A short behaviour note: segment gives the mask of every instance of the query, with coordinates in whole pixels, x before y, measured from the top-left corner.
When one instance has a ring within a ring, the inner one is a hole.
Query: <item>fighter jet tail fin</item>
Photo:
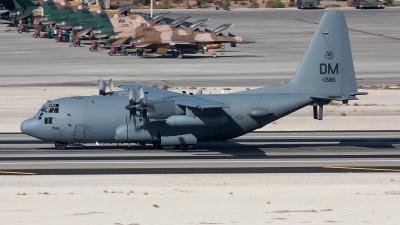
[[[320,23],[296,72],[292,81],[287,84],[283,91],[291,93],[312,93],[334,96],[339,94],[348,95],[352,93],[358,94],[351,50],[347,25],[345,18],[342,12],[334,11],[328,11],[323,16]]]

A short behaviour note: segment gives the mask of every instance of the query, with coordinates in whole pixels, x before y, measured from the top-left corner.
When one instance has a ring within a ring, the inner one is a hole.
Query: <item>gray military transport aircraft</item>
[[[229,94],[202,94],[200,90],[196,95],[186,95],[159,89],[132,84],[123,84],[119,86],[123,91],[113,91],[111,80],[109,86],[110,91],[106,93],[106,85],[104,81],[99,80],[99,95],[81,97],[81,96],[62,98],[48,101],[33,118],[25,120],[20,127],[22,132],[36,138],[48,141],[55,141],[56,149],[65,149],[69,143],[137,143],[143,145],[150,142],[157,148],[169,150],[179,147],[183,149],[192,149],[198,141],[221,141],[231,139],[245,134],[287,115],[308,105],[312,105],[314,110],[314,119],[322,119],[324,105],[334,100],[346,103],[350,100],[357,100],[356,95],[365,95],[365,92],[358,92],[349,40],[347,25],[342,12],[328,11],[324,15],[300,64],[293,78],[289,83]]]

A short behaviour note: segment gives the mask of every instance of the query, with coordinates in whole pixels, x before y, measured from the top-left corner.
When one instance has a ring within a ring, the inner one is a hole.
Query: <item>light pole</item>
[[[153,0],[151,0],[150,7],[150,15],[152,19],[153,17]]]

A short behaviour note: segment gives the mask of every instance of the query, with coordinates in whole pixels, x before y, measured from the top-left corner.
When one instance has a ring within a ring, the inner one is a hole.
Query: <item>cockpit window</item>
[[[43,106],[40,111],[48,113],[59,113],[59,104],[50,104],[47,106]]]
[[[51,117],[45,117],[45,124],[53,124],[53,118]]]

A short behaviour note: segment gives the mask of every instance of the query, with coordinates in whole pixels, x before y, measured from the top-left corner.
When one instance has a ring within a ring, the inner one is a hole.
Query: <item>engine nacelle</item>
[[[159,119],[166,119],[171,116],[176,115],[184,115],[185,111],[177,105],[175,101],[161,101],[157,102],[152,102],[148,104],[147,109],[147,116],[148,118]]]

